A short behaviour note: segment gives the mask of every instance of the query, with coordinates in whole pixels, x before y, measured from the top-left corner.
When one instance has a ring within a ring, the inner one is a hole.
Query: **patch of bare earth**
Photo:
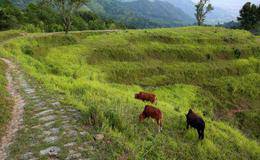
[[[230,109],[227,113],[228,116],[231,117],[235,116],[236,113],[244,112],[248,110],[250,105],[247,101],[243,100],[239,100],[239,101],[235,103],[238,104],[236,108]]]
[[[8,147],[12,142],[15,136],[17,131],[22,127],[23,121],[23,116],[24,108],[25,103],[23,99],[17,90],[16,90],[14,81],[10,73],[17,69],[16,68],[14,64],[10,61],[6,59],[2,58],[0,59],[5,62],[8,66],[6,72],[6,77],[8,81],[7,90],[10,94],[11,95],[14,102],[14,105],[12,109],[11,118],[10,122],[7,125],[6,132],[2,138],[1,137],[0,150],[0,158],[1,160],[5,160],[7,158],[8,154]]]

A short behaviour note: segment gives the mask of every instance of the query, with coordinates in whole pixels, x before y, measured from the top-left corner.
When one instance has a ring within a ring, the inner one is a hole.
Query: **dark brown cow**
[[[155,102],[156,104],[157,99],[156,95],[151,93],[142,92],[138,92],[140,93],[135,94],[135,98],[143,101],[149,101],[154,104]]]
[[[189,111],[187,115],[186,116],[187,128],[188,130],[189,126],[193,127],[193,128],[197,129],[198,135],[199,135],[199,139],[202,139],[200,140],[204,139],[204,135],[205,123],[203,119],[190,109],[189,110]]]
[[[143,112],[139,115],[139,121],[142,122],[143,122],[145,118],[149,118],[150,117],[156,120],[158,127],[159,133],[162,129],[162,123],[163,115],[161,111],[157,108],[154,107],[150,105],[146,105]]]

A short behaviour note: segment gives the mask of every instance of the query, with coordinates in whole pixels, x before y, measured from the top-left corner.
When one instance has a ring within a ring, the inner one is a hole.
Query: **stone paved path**
[[[40,88],[35,88],[30,84],[33,82],[25,79],[29,79],[20,71],[17,66],[7,59],[3,59],[8,65],[7,76],[9,83],[9,89],[11,95],[15,97],[14,115],[16,115],[12,120],[10,130],[8,130],[4,149],[1,150],[0,155],[0,160],[9,159],[33,160],[42,159],[61,159],[70,160],[74,159],[81,160],[89,159],[95,146],[88,141],[86,137],[89,137],[89,133],[81,125],[79,121],[81,117],[79,112],[72,107],[68,106],[64,106],[60,103],[60,99],[44,92],[44,90]]]
[[[8,68],[6,72],[6,77],[8,81],[7,89],[14,101],[14,105],[12,111],[12,118],[10,122],[9,122],[7,126],[6,133],[1,139],[0,148],[0,160],[8,158],[7,157],[8,151],[8,147],[12,142],[14,138],[17,131],[22,127],[24,106],[24,100],[16,90],[14,82],[12,77],[10,73],[11,73],[11,71],[15,69],[15,66],[11,64],[11,62],[5,59],[0,59],[1,60],[3,60],[8,66]]]

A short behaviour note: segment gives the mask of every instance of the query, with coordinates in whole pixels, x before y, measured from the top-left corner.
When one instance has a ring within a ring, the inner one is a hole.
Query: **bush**
[[[22,47],[22,52],[27,55],[32,56],[33,54],[33,50],[31,46],[27,45]]]
[[[117,113],[114,112],[110,110],[105,113],[105,117],[108,119],[110,127],[113,129],[117,129],[116,128],[120,130],[123,130],[123,125],[122,121]]]
[[[27,32],[31,33],[42,32],[42,28],[41,30],[40,28],[35,26],[36,25],[31,24],[28,24],[24,25],[21,29]]]
[[[240,49],[236,49],[235,48],[234,53],[235,58],[239,59],[241,57],[242,53]]]
[[[102,127],[103,124],[105,120],[105,118],[102,111],[96,106],[92,106],[88,109],[88,113],[87,111],[86,115],[88,119],[88,122],[87,123],[94,126],[98,127]]]
[[[58,32],[63,31],[63,26],[58,24],[51,24],[46,31],[49,32]]]

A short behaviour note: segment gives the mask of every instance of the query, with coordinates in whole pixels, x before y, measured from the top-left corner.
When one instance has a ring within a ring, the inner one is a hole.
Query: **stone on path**
[[[52,105],[55,106],[60,106],[60,102],[53,102]]]
[[[65,144],[64,147],[70,147],[76,145],[76,142],[72,142]]]
[[[75,153],[70,155],[65,159],[68,160],[75,160],[80,158],[81,157],[81,153]]]
[[[50,137],[46,137],[43,141],[48,143],[52,143],[56,142],[59,138],[56,136],[52,136]]]
[[[45,127],[49,127],[55,123],[55,121],[51,121],[49,122],[44,124]]]
[[[38,120],[45,122],[50,121],[57,119],[56,118],[56,116],[54,115],[48,115],[50,116],[43,117]]]
[[[40,155],[42,156],[46,155],[53,156],[57,156],[60,151],[60,148],[55,146],[51,146],[53,147],[50,147],[46,149],[40,151]]]
[[[104,138],[104,134],[96,134],[94,137],[95,140],[102,140]]]
[[[37,117],[48,114],[54,111],[53,109],[49,109],[47,110],[42,111],[39,113],[35,114],[36,118]]]
[[[31,158],[33,158],[33,153],[32,152],[28,152],[23,155],[21,157],[22,160],[27,160]]]

